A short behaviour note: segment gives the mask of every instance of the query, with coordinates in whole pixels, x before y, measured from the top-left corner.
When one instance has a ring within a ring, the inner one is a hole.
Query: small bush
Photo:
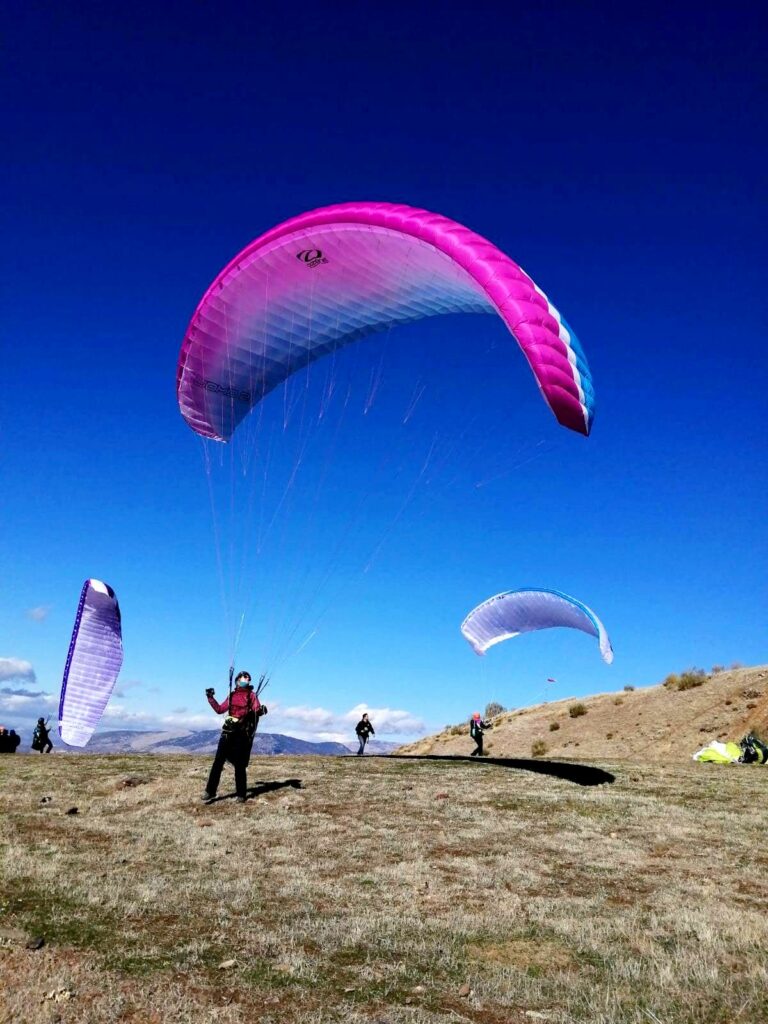
[[[713,665],[710,671],[712,675],[718,674],[722,673],[726,668],[722,665]]]
[[[611,740],[613,738],[614,734],[611,732],[610,732],[606,734],[606,738],[607,740]]]
[[[739,669],[743,667],[743,664],[739,661],[735,661],[730,665],[731,670],[735,670]]]
[[[503,713],[507,710],[504,706],[497,702],[493,701],[487,704],[485,708],[484,717],[486,719],[491,719]]]
[[[569,714],[571,718],[575,718],[580,717],[587,714],[588,710],[586,706],[580,702],[569,707]]]
[[[468,726],[461,724],[463,725],[455,725],[450,727],[449,731],[450,735],[461,735],[465,734],[468,730]]]
[[[620,697],[618,697],[613,700],[614,705],[621,705],[624,703],[624,699]]]
[[[704,669],[692,668],[680,674],[676,687],[678,691],[683,691],[703,685],[707,681],[708,676]]]
[[[625,685],[623,689],[628,692],[632,692],[636,689],[634,685]]]
[[[549,725],[549,731],[552,732],[556,731],[560,729],[560,724],[556,721],[552,721]]]
[[[539,757],[544,755],[547,750],[547,746],[543,739],[539,739],[534,741],[531,748],[531,753],[533,757]]]
[[[676,688],[678,684],[679,680],[679,676],[673,672],[667,676],[663,682],[663,686],[670,688]]]

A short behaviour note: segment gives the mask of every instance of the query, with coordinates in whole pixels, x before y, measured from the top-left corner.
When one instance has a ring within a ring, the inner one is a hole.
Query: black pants
[[[476,744],[476,748],[472,752],[470,756],[483,756],[483,733],[478,733],[473,737]]]
[[[236,790],[237,796],[245,799],[247,791],[247,776],[246,771],[250,756],[253,740],[244,734],[221,734],[217,750],[209,775],[206,791],[212,798],[217,792],[223,767],[226,762],[231,763],[234,769]]]

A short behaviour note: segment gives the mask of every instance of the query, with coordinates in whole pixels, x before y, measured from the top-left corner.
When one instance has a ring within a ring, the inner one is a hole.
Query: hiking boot
[[[201,802],[205,803],[209,803],[215,799],[215,794],[211,794],[207,789],[201,797]]]

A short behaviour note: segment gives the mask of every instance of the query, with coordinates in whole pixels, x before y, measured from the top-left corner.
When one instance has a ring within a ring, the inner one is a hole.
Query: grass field
[[[261,758],[250,763],[251,798],[244,806],[226,798],[206,807],[199,802],[209,759],[184,757],[12,757],[1,759],[0,1020],[19,1022],[190,1022],[333,1022],[383,1024],[418,1022],[632,1024],[735,1024],[768,1021],[768,768],[741,766],[644,767],[602,764],[617,774],[614,784],[587,788],[551,777],[472,763],[406,762],[383,759]],[[46,939],[39,950],[24,948],[27,936]]]

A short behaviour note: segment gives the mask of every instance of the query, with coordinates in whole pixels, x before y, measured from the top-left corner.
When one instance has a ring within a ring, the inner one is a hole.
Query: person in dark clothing
[[[484,756],[483,747],[483,738],[484,730],[490,726],[483,721],[479,712],[475,712],[470,722],[470,736],[475,742],[476,746],[469,756]]]
[[[355,730],[359,741],[359,748],[357,752],[357,756],[363,756],[366,744],[370,735],[375,735],[375,731],[370,721],[367,713],[364,713],[361,719],[356,726]]]
[[[237,802],[245,803],[247,790],[247,768],[259,717],[267,712],[254,692],[249,672],[243,671],[236,676],[234,689],[221,704],[215,700],[213,687],[206,690],[206,696],[211,707],[219,714],[228,713],[223,725],[222,732],[202,800],[207,803],[215,799],[224,765],[228,761],[234,768]]]
[[[19,735],[12,729],[9,731],[5,726],[0,726],[0,754],[5,753],[15,753],[20,741]]]
[[[40,751],[42,753],[49,753],[53,750],[53,745],[50,739],[50,733],[45,721],[42,717],[38,719],[34,732],[31,745],[32,749]]]

